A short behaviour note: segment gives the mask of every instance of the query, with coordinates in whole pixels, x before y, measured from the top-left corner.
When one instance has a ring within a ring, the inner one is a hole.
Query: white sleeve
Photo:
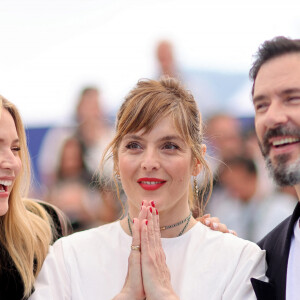
[[[67,272],[64,258],[63,247],[61,240],[58,240],[54,245],[49,247],[49,252],[44,262],[41,270],[37,277],[34,287],[35,291],[30,297],[29,300],[67,300],[71,299],[71,291],[70,280],[69,276]]]
[[[240,258],[232,277],[224,292],[222,299],[231,300],[255,300],[257,299],[250,280],[251,278],[255,278],[262,281],[267,281],[266,272],[266,266],[265,251],[260,249],[257,245],[253,243],[248,243],[245,247],[241,253]]]

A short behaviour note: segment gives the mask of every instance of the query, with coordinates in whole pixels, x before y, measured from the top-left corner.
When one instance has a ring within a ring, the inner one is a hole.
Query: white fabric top
[[[298,219],[299,220],[295,223],[294,230],[294,236],[292,237],[290,251],[288,261],[287,278],[286,295],[286,299],[289,300],[294,300],[299,299],[300,291],[300,286],[299,282],[300,274],[300,255],[299,257],[300,249],[300,229],[299,224],[300,220]]]
[[[250,281],[251,277],[266,281],[265,272],[266,268],[265,259],[265,253],[255,244],[232,235],[213,231],[198,222],[194,227],[180,237],[172,238],[162,238],[162,243],[171,275],[172,285],[176,293],[181,300],[206,299],[213,300],[218,299],[239,300],[256,299]],[[96,228],[77,233],[59,240],[52,246],[36,282],[35,291],[29,300],[64,300],[68,299],[79,300],[111,299],[121,291],[127,274],[128,260],[132,238],[125,233],[121,227],[120,222],[116,222]]]

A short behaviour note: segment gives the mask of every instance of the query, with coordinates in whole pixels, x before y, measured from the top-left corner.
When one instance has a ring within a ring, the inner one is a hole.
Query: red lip
[[[166,181],[162,179],[154,178],[139,178],[137,182],[138,182],[141,187],[145,190],[151,191],[159,189],[160,187],[166,183]]]

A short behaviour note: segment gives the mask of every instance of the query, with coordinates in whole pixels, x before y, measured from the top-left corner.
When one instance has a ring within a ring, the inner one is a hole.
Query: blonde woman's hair
[[[20,143],[20,149],[19,153],[22,164],[22,168],[16,179],[9,197],[9,207],[8,211],[4,216],[0,217],[0,243],[4,246],[15,265],[24,285],[24,297],[29,296],[32,290],[35,278],[39,272],[41,268],[48,251],[49,244],[52,242],[53,236],[52,232],[54,227],[50,217],[44,208],[36,202],[26,198],[29,189],[30,181],[30,163],[24,127],[21,118],[17,109],[11,102],[0,96],[0,118],[3,110],[7,110],[13,118],[16,128]]]
[[[202,165],[202,186],[199,190],[201,195],[192,192],[192,188],[190,188],[189,202],[190,207],[193,211],[198,210],[198,214],[202,215],[207,201],[210,196],[212,188],[212,175],[203,153],[203,133],[201,116],[196,103],[192,94],[182,86],[178,80],[170,77],[162,77],[159,81],[143,79],[139,81],[135,87],[129,92],[118,113],[116,123],[116,133],[114,138],[107,148],[103,155],[102,162],[102,168],[106,160],[112,157],[114,162],[114,174],[118,173],[117,167],[118,163],[118,150],[123,137],[127,134],[133,132],[137,132],[143,129],[146,133],[150,131],[158,121],[167,116],[171,116],[175,126],[181,136],[191,149],[193,158]],[[114,177],[118,194],[119,194],[117,181]]]

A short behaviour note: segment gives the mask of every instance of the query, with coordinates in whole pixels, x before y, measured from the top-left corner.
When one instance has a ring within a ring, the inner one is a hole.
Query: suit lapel
[[[251,282],[256,293],[260,298],[257,296],[258,299],[268,299],[266,295],[273,295],[273,298],[269,299],[285,299],[286,289],[286,285],[287,269],[290,246],[294,228],[294,223],[298,220],[300,213],[300,204],[298,203],[293,213],[293,215],[283,222],[277,227],[260,242],[259,241],[259,246],[267,251],[267,262],[268,268],[266,274],[270,281],[271,286],[264,283]],[[275,292],[276,298],[273,293],[273,292]]]

